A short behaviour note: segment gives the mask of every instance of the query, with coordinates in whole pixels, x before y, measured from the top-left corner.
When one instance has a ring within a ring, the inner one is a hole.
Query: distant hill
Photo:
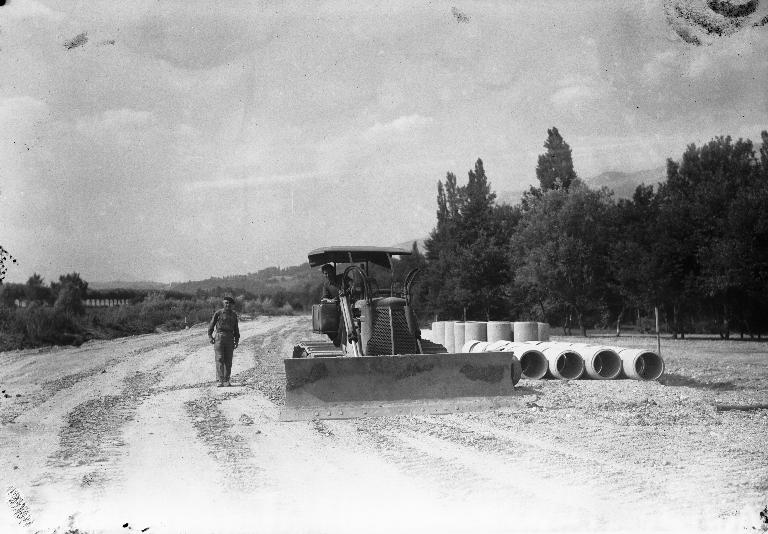
[[[614,191],[616,198],[632,198],[638,185],[642,184],[655,186],[660,182],[666,181],[666,167],[658,167],[658,168],[628,173],[617,171],[612,171],[604,172],[596,176],[583,180],[591,187],[597,189],[605,186]]]
[[[283,268],[275,267],[269,267],[256,272],[243,275],[234,275],[222,277],[213,277],[203,280],[170,284],[172,290],[194,294],[198,289],[205,290],[212,290],[217,288],[226,289],[241,289],[257,295],[271,295],[282,289],[286,291],[304,291],[322,284],[323,277],[318,269],[310,269],[309,264],[306,262],[297,266]]]
[[[633,172],[607,171],[595,176],[582,179],[591,188],[598,189],[604,186],[612,190],[617,198],[632,198],[637,186],[642,184],[655,186],[660,182],[666,181],[666,166]],[[497,191],[497,203],[515,205],[519,203],[524,192],[528,191],[528,186],[520,189]]]
[[[411,250],[414,242],[416,242],[417,248],[421,254],[425,254],[425,249],[424,245],[426,238],[418,238],[403,242],[392,246],[398,248],[402,248],[406,250]]]

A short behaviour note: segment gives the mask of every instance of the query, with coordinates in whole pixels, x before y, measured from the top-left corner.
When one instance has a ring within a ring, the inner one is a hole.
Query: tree
[[[71,284],[65,284],[60,287],[58,291],[57,298],[54,304],[55,311],[64,313],[68,315],[82,315],[84,312],[84,308],[78,288]]]
[[[44,286],[44,280],[42,276],[37,273],[34,273],[27,281],[25,289],[25,295],[28,301],[42,303],[50,300],[52,295],[50,288]]]
[[[609,247],[610,277],[608,281],[612,299],[616,301],[617,335],[620,331],[621,321],[627,308],[648,309],[661,303],[667,274],[657,265],[659,204],[658,199],[653,186],[642,184],[637,187],[631,200],[620,199],[616,207],[615,222],[617,230],[614,240]]]
[[[574,313],[582,334],[586,335],[586,315],[598,311],[605,298],[605,282],[609,276],[609,245],[613,239],[615,205],[608,189],[592,190],[584,185],[576,184],[569,191],[561,188],[550,190],[542,194],[541,199],[523,214],[517,229],[511,240],[510,257],[515,273],[515,282],[530,290],[542,304],[545,300],[556,307],[560,302]]]
[[[473,317],[487,319],[505,309],[507,300],[504,292],[509,282],[509,266],[506,256],[506,248],[509,232],[516,222],[516,212],[507,207],[501,208],[495,205],[496,194],[492,191],[481,159],[477,159],[473,168],[468,173],[468,183],[458,187],[454,173],[447,172],[445,186],[438,182],[438,199],[437,224],[425,242],[427,266],[424,277],[427,302],[434,311],[454,317]]]
[[[761,176],[761,166],[755,155],[751,141],[740,139],[734,143],[730,136],[721,136],[700,147],[690,144],[679,163],[669,160],[667,168],[667,181],[659,188],[660,206],[658,232],[660,247],[659,259],[668,277],[664,292],[671,303],[675,334],[684,335],[681,313],[689,313],[695,307],[712,306],[727,337],[733,309],[739,307],[746,273],[751,270],[752,265],[745,265],[745,251],[749,250],[752,230],[749,226],[758,222],[743,216],[763,211],[754,203],[765,180]],[[733,213],[733,206],[746,211],[740,214]]]
[[[58,295],[58,293],[64,286],[69,285],[74,287],[77,291],[77,293],[81,299],[85,299],[87,297],[88,283],[81,278],[80,274],[76,272],[72,272],[65,275],[60,275],[58,283],[54,282],[50,283],[54,294]]]
[[[539,156],[536,171],[536,176],[539,181],[541,192],[557,189],[568,190],[573,182],[578,179],[573,165],[571,149],[555,127],[547,130],[548,136],[544,144],[546,153]]]
[[[25,296],[25,286],[21,284],[8,283],[0,285],[0,305],[11,308],[15,307],[17,300],[21,301]]]
[[[52,290],[56,296],[56,300],[54,304],[54,309],[68,314],[73,314],[80,315],[84,313],[84,307],[82,301],[86,298],[87,294],[88,283],[81,278],[78,272],[75,272],[64,275],[60,275],[58,283],[51,283]]]

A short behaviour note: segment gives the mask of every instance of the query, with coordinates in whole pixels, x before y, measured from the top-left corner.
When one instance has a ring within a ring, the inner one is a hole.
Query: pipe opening
[[[522,373],[525,378],[534,379],[539,379],[544,377],[548,368],[548,363],[546,357],[541,353],[537,351],[525,351],[520,358],[520,362],[522,369]]]
[[[603,350],[596,354],[593,360],[593,367],[596,373],[602,378],[612,379],[617,377],[621,371],[621,359],[616,352],[608,350]]]
[[[644,380],[656,380],[661,376],[664,370],[663,360],[657,354],[650,352],[644,352],[635,360],[635,369],[638,375]]]
[[[577,353],[568,351],[559,355],[556,362],[556,369],[558,374],[565,379],[575,379],[580,377],[584,370],[584,363],[581,357]]]

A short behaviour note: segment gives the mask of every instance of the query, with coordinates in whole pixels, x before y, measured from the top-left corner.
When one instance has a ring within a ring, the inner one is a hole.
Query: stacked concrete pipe
[[[550,341],[550,324],[542,322],[537,322],[538,330],[538,334],[537,341]]]
[[[584,361],[586,375],[591,378],[601,380],[618,378],[622,370],[622,361],[617,351],[611,347],[581,343],[572,343],[568,345],[577,352]]]
[[[617,347],[610,347],[614,350],[617,351],[622,363],[622,368],[624,375],[628,378],[647,381],[659,379],[664,372],[665,368],[664,362],[660,355],[652,351],[641,349],[637,349]]]
[[[431,336],[431,340],[435,343],[442,344],[445,339],[445,321],[436,321],[432,323]]]
[[[466,323],[464,322],[458,321],[454,323],[454,350],[457,352],[461,351],[465,341],[465,333]]]
[[[513,340],[516,342],[539,341],[538,322],[513,322]]]
[[[550,342],[528,342],[527,344],[531,345],[542,352],[547,357],[549,374],[555,378],[572,380],[580,378],[584,373],[585,369],[585,365],[584,361],[578,353],[566,344]]]
[[[446,349],[448,353],[455,353],[454,323],[454,321],[445,321],[444,332],[444,339],[443,344]]]
[[[489,321],[487,324],[487,339],[489,342],[502,341],[512,341],[512,327],[510,321]]]
[[[465,341],[474,340],[483,341],[487,341],[487,323],[478,321],[472,321],[470,322],[466,322],[465,327]]]

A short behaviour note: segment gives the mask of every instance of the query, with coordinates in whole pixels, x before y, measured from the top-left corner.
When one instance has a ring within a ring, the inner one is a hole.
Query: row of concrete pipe
[[[474,340],[494,342],[499,341],[549,341],[549,324],[540,322],[480,321],[434,321],[432,325],[432,341],[443,344],[449,353],[459,352],[467,340]]]
[[[448,352],[514,352],[521,364],[523,378],[540,379],[547,376],[560,379],[571,379],[588,378],[602,380],[625,377],[638,380],[657,380],[664,373],[664,362],[660,355],[650,350],[580,343],[549,342],[549,326],[545,323],[526,322],[522,323],[498,322],[463,322],[441,321],[432,324],[432,339],[439,343],[441,339]]]

